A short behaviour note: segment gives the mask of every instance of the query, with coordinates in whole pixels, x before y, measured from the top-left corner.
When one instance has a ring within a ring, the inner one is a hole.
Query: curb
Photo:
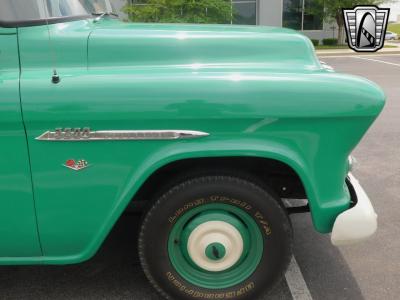
[[[378,51],[376,52],[364,53],[352,51],[339,51],[335,52],[327,50],[317,50],[316,53],[319,56],[365,56],[378,55],[395,54],[399,54],[400,56],[400,47],[398,50]]]

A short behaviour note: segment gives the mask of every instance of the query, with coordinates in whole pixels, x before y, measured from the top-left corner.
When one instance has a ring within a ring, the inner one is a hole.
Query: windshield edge
[[[57,17],[45,19],[34,19],[28,20],[8,21],[4,21],[0,20],[0,27],[7,28],[27,27],[32,26],[37,26],[49,24],[53,24],[73,21],[89,19],[93,19],[97,16],[89,15],[88,13],[88,15]]]

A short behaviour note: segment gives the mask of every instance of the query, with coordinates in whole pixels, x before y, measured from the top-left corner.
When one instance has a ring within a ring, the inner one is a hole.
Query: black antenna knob
[[[53,84],[57,84],[61,81],[59,76],[55,70],[54,71],[52,77],[52,82]]]

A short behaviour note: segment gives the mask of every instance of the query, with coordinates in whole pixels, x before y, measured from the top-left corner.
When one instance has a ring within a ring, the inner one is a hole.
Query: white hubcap
[[[197,226],[190,234],[188,241],[187,248],[190,258],[200,267],[205,270],[214,272],[223,271],[233,266],[240,258],[243,252],[243,240],[239,231],[232,225],[226,222],[220,221],[208,221]],[[226,251],[224,257],[218,260],[212,260],[206,256],[206,248],[213,243],[218,243],[223,245]]]

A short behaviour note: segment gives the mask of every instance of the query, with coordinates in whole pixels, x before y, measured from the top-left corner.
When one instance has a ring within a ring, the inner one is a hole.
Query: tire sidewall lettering
[[[174,214],[168,217],[168,222],[172,225],[184,214],[190,210],[194,208],[198,207],[202,205],[215,203],[228,204],[233,205],[245,211],[250,215],[251,215],[256,222],[260,227],[264,235],[268,237],[272,234],[272,230],[270,224],[264,214],[246,202],[238,199],[224,196],[214,195],[204,198],[200,198],[186,203],[177,209],[175,210]]]
[[[239,296],[242,296],[249,292],[255,288],[255,283],[251,281],[231,291],[221,292],[211,293],[213,292],[204,292],[188,287],[184,284],[177,278],[174,276],[172,271],[169,271],[165,274],[169,282],[174,286],[181,292],[185,294],[194,298],[207,299],[232,299]]]
[[[289,220],[278,203],[277,198],[254,185],[248,184],[244,179],[232,180],[227,177],[210,177],[187,181],[165,193],[149,213],[147,221],[142,228],[144,242],[141,251],[144,262],[144,269],[149,271],[146,275],[151,277],[153,284],[160,286],[164,296],[173,297],[169,299],[240,299],[244,300],[253,299],[264,290],[272,285],[282,274],[280,273],[284,266],[288,264],[291,246],[291,228]],[[206,288],[192,284],[183,278],[174,268],[170,260],[167,247],[169,235],[175,224],[188,212],[199,208],[208,204],[221,204],[230,205],[241,210],[254,220],[261,232],[265,251],[257,268],[248,278],[230,287],[213,289]]]

